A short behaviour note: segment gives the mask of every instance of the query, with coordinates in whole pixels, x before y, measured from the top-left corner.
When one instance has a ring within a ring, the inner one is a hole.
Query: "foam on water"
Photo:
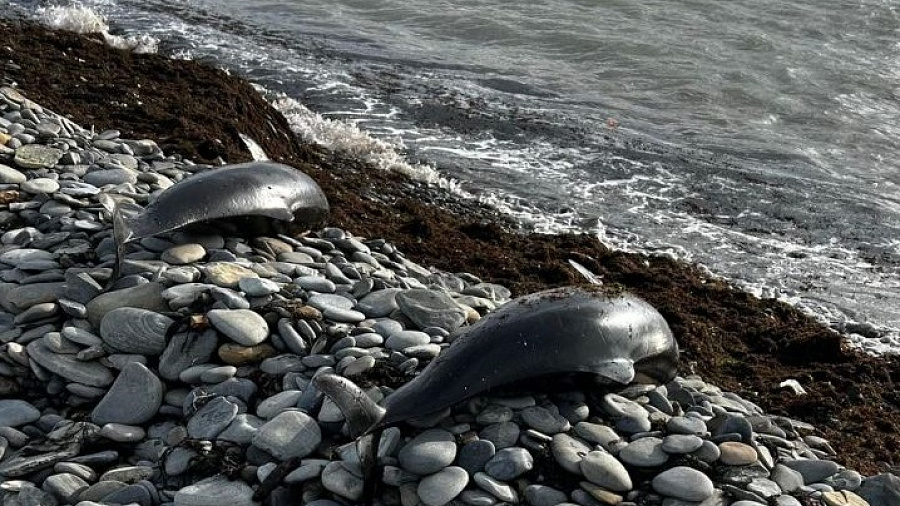
[[[61,5],[39,8],[36,12],[38,20],[45,25],[51,28],[83,34],[99,34],[103,36],[106,43],[112,47],[139,53],[157,53],[159,40],[146,34],[123,36],[111,34],[105,17],[92,8],[79,2],[68,5]]]

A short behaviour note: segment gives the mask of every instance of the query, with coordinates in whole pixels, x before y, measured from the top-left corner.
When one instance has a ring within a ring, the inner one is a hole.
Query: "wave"
[[[94,9],[78,2],[69,5],[42,7],[36,10],[37,21],[51,28],[82,34],[101,34],[108,46],[141,54],[158,52],[159,40],[149,35],[134,35],[122,36],[110,33],[110,27],[105,17]]]

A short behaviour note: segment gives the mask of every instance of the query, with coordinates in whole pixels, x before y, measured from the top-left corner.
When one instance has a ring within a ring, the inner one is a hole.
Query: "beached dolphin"
[[[515,299],[479,321],[459,336],[415,378],[385,398],[382,405],[377,404],[352,382],[335,374],[316,375],[314,386],[332,399],[341,410],[354,437],[368,436],[359,451],[368,475],[374,470],[374,446],[382,429],[411,419],[433,414],[479,394],[526,380],[564,375],[590,375],[601,383],[625,385],[633,381],[665,383],[674,378],[677,371],[679,349],[670,328],[660,313],[648,303],[629,293],[612,288],[596,287],[567,287],[540,292]],[[367,477],[367,486],[373,486],[371,475]]]
[[[151,203],[137,214],[129,215],[118,205],[113,211],[114,236],[117,248],[117,258],[113,279],[117,278],[124,260],[124,248],[128,242],[170,231],[189,225],[216,219],[249,216],[260,216],[303,225],[314,225],[324,220],[329,210],[328,202],[322,190],[314,180],[297,169],[278,163],[257,161],[211,169],[189,177],[165,190]]]

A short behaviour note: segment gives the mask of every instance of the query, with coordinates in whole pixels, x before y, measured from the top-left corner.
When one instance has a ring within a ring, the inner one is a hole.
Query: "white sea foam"
[[[74,32],[80,34],[101,34],[109,46],[138,53],[155,53],[158,49],[159,40],[149,35],[133,35],[123,36],[111,34],[107,20],[103,15],[92,8],[76,1],[72,5],[44,7],[37,9],[36,13],[39,21],[50,28]]]

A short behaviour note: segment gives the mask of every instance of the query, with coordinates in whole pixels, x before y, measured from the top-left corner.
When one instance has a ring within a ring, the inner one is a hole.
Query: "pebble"
[[[473,475],[473,480],[477,486],[497,499],[503,502],[512,503],[517,503],[519,499],[517,494],[514,488],[493,478],[484,472],[480,472]]]
[[[639,467],[653,467],[662,465],[668,461],[669,457],[662,448],[662,439],[655,437],[645,437],[631,442],[620,451],[618,456],[624,463]]]
[[[151,419],[157,412],[162,403],[163,395],[163,384],[146,366],[137,362],[130,362],[125,366],[108,391],[91,413],[91,420],[98,425],[113,423],[132,425],[139,425]]]
[[[175,265],[184,265],[200,261],[205,257],[206,251],[201,244],[191,243],[189,244],[183,244],[172,247],[166,250],[160,255],[160,259],[167,263]]]
[[[448,466],[434,474],[424,477],[419,483],[417,489],[417,494],[421,501],[428,506],[441,506],[446,504],[453,500],[465,488],[469,481],[469,474],[463,469],[456,466]]]
[[[240,290],[244,292],[251,297],[262,297],[273,294],[278,293],[280,289],[279,285],[273,281],[267,279],[255,277],[247,277],[240,280],[238,284]]]
[[[703,501],[713,495],[714,485],[710,478],[698,470],[684,466],[678,466],[669,469],[655,476],[651,481],[653,489],[661,495],[683,500],[698,502]]]
[[[0,399],[0,427],[17,427],[31,423],[39,419],[41,415],[40,411],[31,404],[23,400],[13,399]]]
[[[414,346],[427,344],[431,342],[431,337],[424,332],[411,330],[403,330],[393,333],[386,339],[385,343],[386,347],[392,350],[402,350]]]
[[[686,434],[670,434],[663,438],[662,450],[669,454],[686,454],[691,453],[699,449],[703,446],[704,440],[698,436]]]
[[[23,173],[6,165],[0,164],[0,184],[20,184],[25,182],[27,178]]]
[[[483,470],[486,463],[495,455],[496,451],[494,444],[488,440],[481,439],[465,443],[459,450],[457,464],[471,475]]]
[[[308,455],[317,448],[322,439],[321,431],[316,421],[307,414],[297,411],[286,411],[265,423],[257,432],[253,439],[253,445],[268,452],[279,460],[286,460],[297,457],[301,458]]]
[[[450,432],[439,429],[431,429],[423,432],[414,438],[401,448],[398,456],[401,467],[406,470],[421,475],[426,475],[434,473],[451,464],[456,456],[457,449],[454,437]]]
[[[221,287],[234,289],[238,287],[240,280],[247,277],[259,277],[253,271],[233,263],[223,262],[213,262],[207,264],[203,270],[209,282]]]
[[[484,469],[487,474],[496,479],[503,481],[507,481],[512,480],[524,473],[531,470],[534,466],[534,460],[531,454],[525,448],[515,447],[500,449],[492,458],[486,462]]]
[[[83,362],[70,355],[64,355],[56,354],[49,350],[42,340],[31,341],[26,347],[29,357],[42,367],[68,380],[90,386],[99,387],[105,387],[113,382],[114,377],[110,369],[97,362]]]
[[[567,498],[566,494],[561,491],[545,485],[535,484],[531,484],[524,488],[524,494],[525,502],[532,506],[555,506],[566,502]]]
[[[335,461],[326,465],[321,474],[321,481],[324,488],[346,499],[357,501],[362,498],[364,486],[364,482],[361,478],[347,470],[344,463],[339,461]]]
[[[225,504],[232,506],[255,506],[258,504],[252,499],[253,489],[241,481],[230,481],[223,476],[213,476],[178,490],[174,497],[174,506],[221,506]]]
[[[237,415],[240,409],[236,404],[223,397],[215,397],[201,407],[190,419],[187,424],[187,432],[189,436],[195,439],[206,440],[213,440],[230,425]]]
[[[535,406],[526,408],[519,413],[523,420],[528,426],[545,434],[551,435],[567,431],[572,427],[568,420],[558,414],[539,406]]]
[[[174,322],[171,318],[150,310],[133,307],[119,307],[111,310],[104,315],[100,327],[100,335],[106,345],[115,351],[156,356],[160,355],[165,349],[167,332]]]
[[[809,460],[799,459],[797,460],[789,460],[783,461],[784,465],[800,473],[803,478],[805,484],[809,484],[819,482],[835,474],[840,470],[840,466],[836,462],[825,460]]]
[[[725,465],[736,466],[750,465],[758,461],[758,457],[756,451],[752,446],[743,443],[735,442],[724,442],[719,444],[720,454],[719,460]]]
[[[627,433],[633,433],[650,431],[651,425],[649,418],[649,413],[638,403],[616,394],[606,394],[601,404],[602,409],[607,413],[615,420],[616,428]]]
[[[214,309],[207,313],[210,324],[236,343],[247,347],[258,345],[265,341],[269,334],[268,323],[257,313],[248,309]]]
[[[626,492],[632,489],[632,480],[627,470],[618,459],[606,452],[600,451],[591,451],[586,454],[580,464],[580,469],[585,478],[589,481],[597,485],[615,492]]]
[[[395,299],[400,310],[420,328],[437,327],[450,331],[456,330],[466,322],[466,313],[453,299],[443,292],[434,290],[422,289],[409,289],[397,293]]]
[[[20,184],[20,190],[33,194],[50,194],[54,193],[60,189],[59,183],[55,180],[47,178],[36,178]]]
[[[591,450],[590,446],[583,442],[564,433],[560,433],[553,436],[551,444],[551,452],[554,458],[562,468],[569,472],[577,475],[581,475],[581,462],[584,455],[588,454]]]

